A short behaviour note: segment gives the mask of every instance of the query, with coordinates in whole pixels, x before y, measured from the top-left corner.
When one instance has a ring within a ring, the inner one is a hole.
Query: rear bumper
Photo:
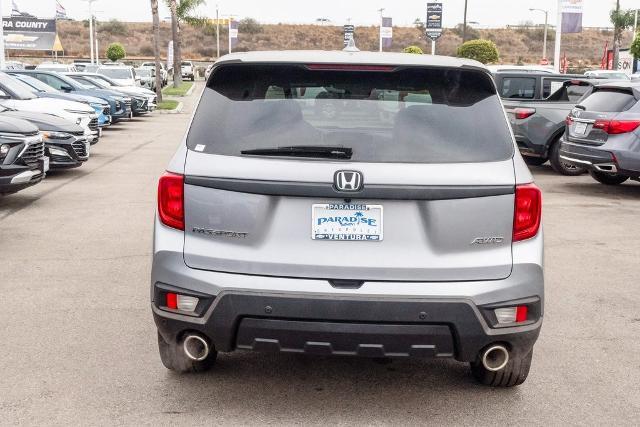
[[[218,351],[246,350],[329,355],[376,357],[427,357],[454,358],[460,361],[473,361],[483,348],[498,342],[506,344],[513,357],[524,356],[531,350],[539,334],[542,321],[541,317],[522,327],[491,329],[481,313],[482,309],[466,299],[415,299],[344,297],[328,295],[286,295],[263,292],[225,291],[214,298],[209,296],[211,305],[203,317],[192,317],[164,311],[157,300],[152,306],[155,322],[160,333],[167,342],[175,342],[186,332],[198,332],[208,337]],[[530,304],[540,304],[540,299],[529,299]],[[163,285],[159,285],[155,294],[161,295]],[[168,286],[167,290],[179,290]]]
[[[521,154],[525,156],[536,157],[547,157],[547,150],[545,144],[535,144],[525,136],[516,134],[515,139],[519,150]]]
[[[617,174],[622,174],[632,176],[637,176],[640,172],[625,170],[621,168],[614,153],[597,146],[590,146],[568,142],[563,140],[560,149],[560,158],[567,163],[586,168],[588,170],[606,173]]]

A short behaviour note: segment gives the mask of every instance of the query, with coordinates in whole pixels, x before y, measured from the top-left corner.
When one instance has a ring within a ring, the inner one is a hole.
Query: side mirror
[[[4,92],[5,91],[0,90],[0,99],[11,99],[11,96]]]
[[[61,85],[61,90],[68,93],[72,91],[73,89],[72,87],[67,85],[63,85],[62,87]]]

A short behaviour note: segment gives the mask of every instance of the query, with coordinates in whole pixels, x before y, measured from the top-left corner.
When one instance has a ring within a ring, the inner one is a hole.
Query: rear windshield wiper
[[[240,154],[264,156],[282,156],[320,158],[351,159],[352,155],[352,149],[347,147],[335,146],[281,146],[283,147],[271,148],[266,148],[243,150]]]

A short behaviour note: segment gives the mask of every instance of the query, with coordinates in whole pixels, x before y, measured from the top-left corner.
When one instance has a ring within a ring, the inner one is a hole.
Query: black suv
[[[90,144],[85,135],[83,128],[59,117],[47,114],[33,112],[17,111],[0,106],[0,117],[11,117],[28,121],[38,128],[42,136],[45,146],[45,155],[49,157],[50,170],[75,168],[80,166],[89,158]]]
[[[0,117],[0,195],[13,193],[38,183],[44,178],[49,166],[49,159],[45,156],[43,140],[36,126],[24,120],[10,117]]]

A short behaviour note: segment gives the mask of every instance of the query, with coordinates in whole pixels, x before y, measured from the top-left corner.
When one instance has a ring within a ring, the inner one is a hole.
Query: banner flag
[[[561,29],[562,33],[578,33],[582,32],[583,0],[562,0],[561,6],[562,16],[562,22]]]

